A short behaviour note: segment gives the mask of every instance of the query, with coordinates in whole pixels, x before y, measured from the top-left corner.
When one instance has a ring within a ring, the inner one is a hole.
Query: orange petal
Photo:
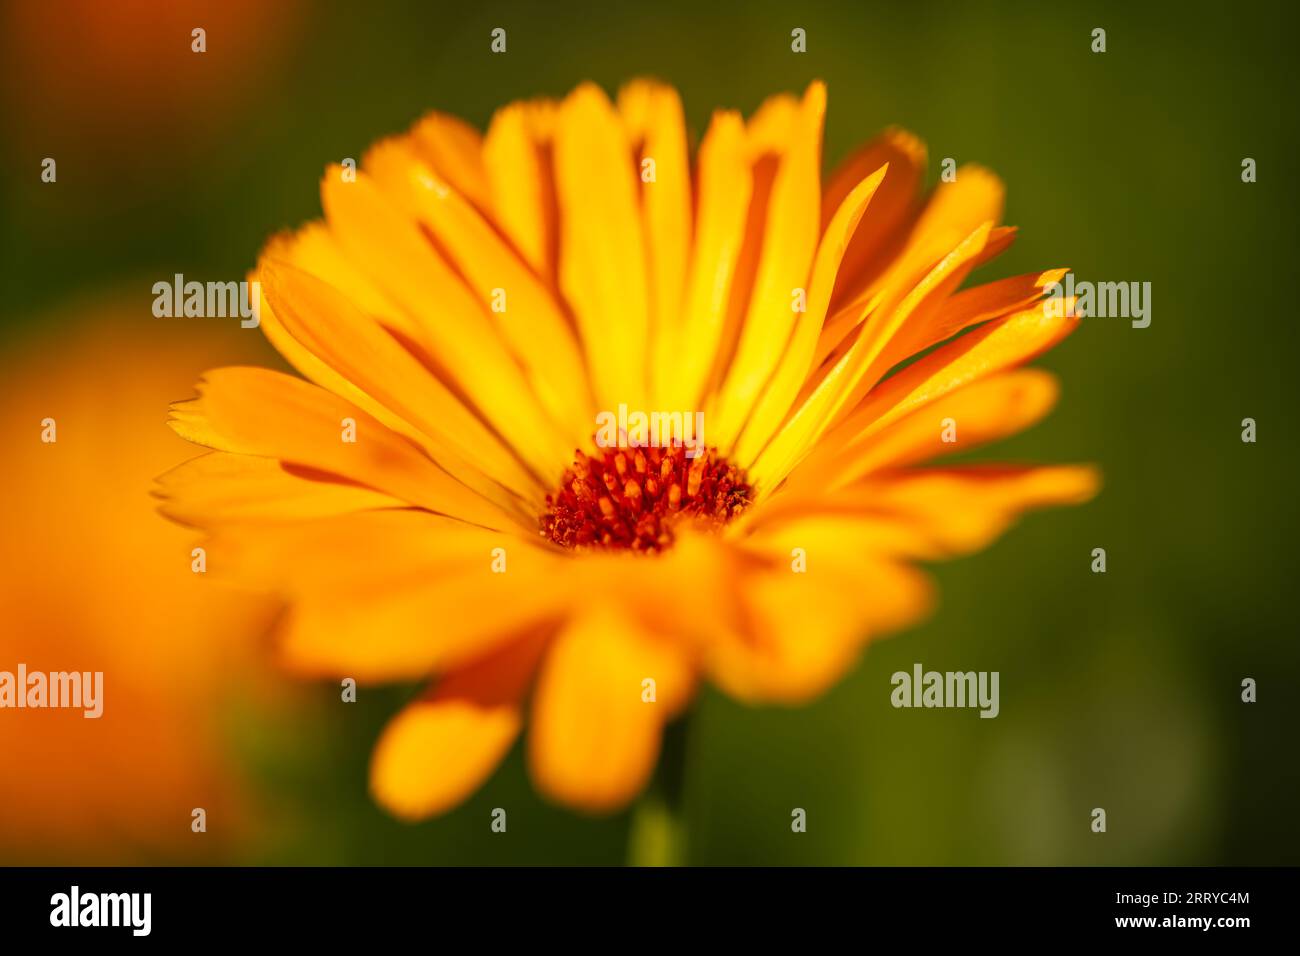
[[[552,133],[556,105],[548,100],[513,103],[497,111],[492,118],[483,147],[483,161],[489,182],[494,220],[538,275],[549,281],[554,281],[558,240],[558,213],[552,169]]]
[[[638,188],[631,161],[631,150],[622,125],[603,91],[587,82],[573,91],[561,105],[556,125],[555,172],[561,215],[560,281],[576,316],[600,408],[611,410],[626,402],[630,408],[646,408],[649,334],[648,285],[645,248],[638,205]]]
[[[950,557],[983,549],[1007,530],[1023,512],[1031,509],[1084,503],[1094,497],[1101,485],[1097,470],[1088,466],[1007,466],[987,465],[932,469],[867,481],[855,486],[865,498],[872,498],[872,507],[915,528],[930,541],[929,558]]]
[[[908,465],[949,454],[966,451],[1018,432],[1040,420],[1054,406],[1059,390],[1053,375],[1029,368],[981,380],[951,392],[880,429],[867,429],[859,438],[839,448],[830,439],[821,446],[832,452],[822,460],[807,459],[787,484],[787,491],[815,496],[850,483],[876,470]]]
[[[933,321],[913,325],[889,342],[880,365],[891,368],[937,344],[941,343],[974,325],[1024,309],[1043,297],[1046,287],[1063,279],[1067,269],[1057,269],[1021,275],[974,287],[957,293],[943,303]]]
[[[439,681],[434,690],[410,705],[388,724],[376,745],[370,768],[370,789],[377,802],[399,818],[414,821],[449,811],[477,790],[493,772],[518,735],[523,720],[522,699],[534,671],[544,642],[535,636],[516,642],[487,658],[456,671]]]
[[[905,130],[892,128],[857,150],[830,175],[823,198],[822,213],[823,224],[829,224],[835,212],[857,184],[882,166],[888,166],[889,172],[873,200],[870,217],[856,230],[842,260],[835,282],[832,308],[836,309],[863,290],[898,252],[919,209],[920,190],[926,166],[926,148],[919,139]]]
[[[369,174],[359,172],[352,183],[328,173],[322,182],[322,200],[331,229],[353,262],[414,320],[421,332],[414,353],[470,405],[538,473],[548,473],[567,459],[572,446],[545,417],[535,396],[488,318],[490,303],[475,296],[422,232],[414,218],[385,195]],[[406,175],[423,183],[427,190],[447,189],[430,180],[425,168],[413,159],[406,164]],[[282,322],[289,321],[278,303],[271,301]]]
[[[984,246],[992,224],[986,222],[968,236],[932,268],[896,305],[892,299],[886,299],[873,319],[861,328],[853,345],[810,392],[800,407],[759,457],[750,471],[751,478],[758,487],[774,489],[808,452],[813,444],[830,425],[887,371],[881,360],[888,341],[911,324],[925,322],[968,274],[974,258]]]
[[[240,367],[208,370],[198,384],[199,398],[173,405],[169,425],[187,440],[222,451],[275,459],[333,474],[430,510],[494,528],[527,523],[528,519],[511,500],[498,493],[498,506],[453,478],[410,442],[343,399],[312,384],[269,369]],[[355,422],[355,442],[342,441],[344,421]],[[171,488],[182,507],[185,496],[180,487]]]
[[[1004,209],[1005,189],[1000,179],[992,172],[973,163],[957,168],[955,181],[940,183],[934,190],[901,251],[878,282],[883,289],[898,281],[908,282],[918,266],[924,267],[946,253],[982,224],[1000,222]]]
[[[705,661],[711,678],[730,694],[745,700],[802,703],[827,689],[853,665],[866,641],[915,621],[928,612],[931,591],[925,576],[911,568],[872,556],[870,552],[848,551],[838,522],[802,522],[767,531],[744,541],[743,549],[764,559],[765,566],[746,575],[742,596],[748,612],[748,628],[727,633],[707,649]],[[796,548],[801,550],[806,570],[795,571]]]
[[[411,138],[419,154],[437,175],[452,185],[454,189],[481,209],[490,208],[489,183],[484,167],[482,137],[476,129],[457,117],[439,112],[430,112],[411,129]]]
[[[823,84],[812,83],[799,106],[795,125],[780,154],[779,164],[765,211],[762,248],[736,350],[725,375],[710,424],[710,442],[728,454],[763,389],[775,370],[797,320],[806,321],[807,316],[795,310],[793,300],[796,288],[808,295],[808,280],[818,242],[819,224],[821,139],[826,102]]]
[[[620,808],[639,793],[649,779],[657,759],[665,713],[662,703],[643,701],[647,678],[669,689],[689,673],[672,643],[662,642],[642,631],[629,616],[599,603],[569,621],[550,648],[536,687],[529,738],[529,765],[537,787],[552,798],[579,809],[600,813]]]
[[[699,153],[699,199],[689,277],[679,332],[679,348],[674,360],[675,371],[670,375],[665,365],[657,388],[665,409],[697,409],[715,363],[715,358],[723,342],[732,290],[745,240],[747,215],[750,206],[753,184],[742,118],[734,112],[718,112],[714,116]]]
[[[835,439],[827,435],[828,446],[867,436],[867,426],[879,429],[910,411],[972,381],[1026,363],[1058,343],[1078,326],[1078,318],[1068,314],[1073,308],[1062,309],[1065,315],[1049,315],[1042,306],[1035,306],[988,323],[936,350],[879,384],[834,431]]]
[[[158,494],[164,501],[159,511],[180,523],[200,527],[232,522],[266,520],[276,521],[305,520],[377,508],[404,507],[404,501],[322,473],[293,472],[276,459],[213,452],[203,455],[177,466],[160,477]]]
[[[1005,191],[1001,181],[989,171],[979,166],[967,165],[958,169],[956,181],[939,183],[901,248],[891,252],[879,274],[858,291],[843,295],[837,305],[838,310],[826,324],[817,352],[819,364],[832,353],[867,315],[880,310],[881,303],[895,300],[914,285],[921,274],[978,228],[987,223],[996,226],[1002,214]],[[972,268],[1004,249],[1015,235],[1013,230],[993,229],[973,259]]]
[[[280,626],[279,645],[284,664],[307,676],[353,677],[359,681],[408,680],[463,666],[519,634],[546,627],[565,614],[582,584],[573,559],[515,534],[501,534],[416,510],[362,512],[304,522],[219,527],[205,542],[209,574],[285,595],[291,606]]]
[[[492,494],[483,481],[484,474],[525,499],[541,497],[537,480],[496,436],[435,376],[387,332],[327,284],[287,264],[267,260],[260,269],[263,292],[282,325],[295,339],[339,374],[421,432],[430,443],[437,461],[450,473],[485,495]]]
[[[397,433],[403,435],[428,451],[428,439],[413,425],[356,386],[301,343],[286,329],[268,300],[263,289],[259,297],[261,321],[259,327],[267,339],[292,367],[310,381],[363,409]],[[268,243],[259,261],[259,267],[248,274],[249,282],[261,282],[260,266],[269,260],[281,258],[298,265],[298,260],[292,256],[293,237],[280,236]]]
[[[571,445],[590,441],[595,414],[580,350],[571,326],[549,290],[489,221],[452,187],[441,183],[410,152],[406,140],[389,139],[372,148],[365,157],[366,168],[390,197],[426,228],[479,303],[500,303],[485,314],[519,368],[523,369],[530,387]]]
[[[652,397],[661,393],[661,379],[674,373],[681,346],[680,332],[683,319],[683,300],[692,230],[692,184],[682,104],[675,88],[649,80],[637,80],[626,85],[619,91],[618,108],[633,143],[639,147],[635,167],[641,172],[640,199],[651,307]],[[644,165],[648,159],[654,163],[654,181],[645,182]]]
[[[876,170],[849,193],[829,224],[818,247],[808,294],[808,312],[797,319],[794,332],[772,378],[755,408],[736,448],[735,459],[743,465],[752,462],[784,419],[807,377],[828,306],[834,281],[844,253],[887,172],[885,167]]]

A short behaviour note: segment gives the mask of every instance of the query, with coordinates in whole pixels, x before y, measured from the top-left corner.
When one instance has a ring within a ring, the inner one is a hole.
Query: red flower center
[[[575,462],[565,473],[556,492],[546,497],[547,511],[541,518],[541,535],[569,550],[591,548],[652,553],[666,549],[674,542],[673,525],[683,520],[720,527],[748,507],[752,492],[743,469],[734,466],[710,447],[689,458],[683,446],[609,449],[594,457],[575,449]]]

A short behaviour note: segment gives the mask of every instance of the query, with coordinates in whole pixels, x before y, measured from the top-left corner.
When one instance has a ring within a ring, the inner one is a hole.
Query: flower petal
[[[887,172],[885,167],[876,170],[851,191],[829,224],[818,248],[808,294],[808,312],[799,318],[789,343],[779,361],[776,370],[753,411],[735,450],[735,459],[742,464],[751,463],[786,416],[812,366],[814,351],[827,310],[835,277],[844,253]]]
[[[602,90],[587,82],[573,91],[561,105],[556,125],[555,172],[561,215],[560,283],[578,321],[599,407],[611,411],[622,402],[635,409],[646,409],[649,333],[648,286],[645,249],[638,206],[638,189],[631,162],[631,150],[620,121]]]
[[[1021,431],[1044,417],[1055,403],[1059,391],[1054,375],[1035,369],[1024,369],[981,380],[952,391],[881,428],[868,428],[846,444],[824,443],[827,454],[818,461],[816,453],[804,462],[780,494],[819,496],[879,470],[910,465],[944,455],[966,451]]]
[[[437,373],[538,474],[548,474],[567,459],[572,446],[543,415],[536,398],[488,318],[489,301],[476,298],[421,231],[418,224],[389,200],[368,173],[358,172],[353,183],[328,173],[320,188],[328,222],[339,243],[360,269],[410,316],[418,320],[417,356]],[[281,321],[288,321],[281,306],[272,300]],[[424,378],[434,380],[426,369]]]
[[[435,111],[425,115],[412,129],[411,138],[418,153],[439,177],[448,182],[458,192],[481,209],[490,208],[488,177],[484,169],[482,136],[477,129],[455,116]]]
[[[843,296],[837,312],[826,322],[817,351],[819,364],[836,351],[865,317],[880,311],[882,302],[895,301],[913,286],[919,277],[974,231],[987,223],[994,225],[1001,219],[1005,192],[1001,181],[989,171],[975,164],[958,168],[956,181],[942,183],[935,189],[900,249],[890,255],[877,276],[871,279],[858,293]],[[993,229],[971,263],[973,267],[1005,248],[1014,234],[1013,230]]]
[[[807,291],[809,274],[817,247],[819,230],[821,137],[825,110],[825,87],[819,83],[811,84],[800,106],[794,129],[783,147],[765,212],[762,248],[737,345],[718,394],[710,427],[710,443],[728,454],[763,389],[776,369],[800,313],[794,310],[793,296],[796,289]]]
[[[909,227],[919,211],[921,187],[926,167],[926,147],[914,134],[898,128],[891,128],[857,150],[836,168],[829,178],[823,198],[822,221],[828,226],[836,211],[858,183],[885,165],[889,171],[872,202],[871,214],[854,233],[837,272],[831,308],[836,309],[860,293],[885,267],[906,240]]]
[[[1063,315],[1050,314],[1040,304],[988,323],[936,350],[879,384],[835,430],[839,444],[870,433],[867,428],[879,429],[913,409],[932,401],[949,391],[976,380],[1025,363],[1057,344],[1078,326],[1078,318],[1072,315],[1073,308],[1062,308]]]
[[[388,495],[321,473],[295,473],[275,459],[214,452],[203,455],[177,466],[160,477],[158,494],[164,501],[159,510],[167,516],[183,524],[200,527],[232,522],[265,520],[280,521],[308,520],[376,508],[404,507],[404,503]]]
[[[588,607],[566,625],[549,650],[536,687],[529,738],[529,760],[534,782],[541,791],[567,805],[593,812],[610,812],[626,804],[645,786],[656,762],[665,710],[661,703],[643,701],[643,681],[650,677],[666,690],[687,679],[688,671],[673,644],[659,640],[642,631],[631,618],[602,603]]]
[[[881,473],[817,497],[791,497],[755,512],[749,521],[735,532],[738,541],[766,541],[771,534],[806,525],[837,532],[843,553],[866,553],[916,560],[936,560],[973,552],[988,546],[1028,509],[1083,503],[1095,495],[1101,483],[1096,469],[1088,466],[1040,466],[974,465]]]
[[[491,120],[483,147],[483,161],[489,182],[494,220],[538,275],[553,284],[555,277],[558,240],[558,212],[552,168],[552,137],[556,105],[548,100],[513,103],[497,111]]]
[[[516,501],[497,489],[495,505],[446,473],[413,444],[343,399],[315,385],[269,369],[238,367],[208,370],[198,384],[199,398],[172,405],[169,425],[187,440],[222,451],[271,458],[336,475],[426,509],[489,527],[526,526],[531,516],[519,510]],[[343,423],[350,418],[355,424],[355,442],[342,442]],[[186,494],[173,482],[172,491],[182,505]]]
[[[925,470],[863,482],[853,487],[878,510],[924,534],[931,546],[917,557],[934,558],[951,557],[984,549],[1001,535],[1027,510],[1084,503],[1096,495],[1101,483],[1096,469],[1088,466],[1017,466],[977,465]]]
[[[492,495],[483,478],[490,478],[525,500],[540,499],[541,491],[536,479],[511,452],[453,393],[386,331],[327,284],[291,266],[271,260],[262,263],[261,274],[264,295],[287,332],[341,376],[425,435],[434,458],[450,473],[486,496]]]
[[[654,163],[654,180],[640,182],[640,202],[650,296],[652,408],[658,408],[662,380],[671,376],[682,344],[683,300],[691,244],[692,184],[682,104],[675,88],[657,82],[639,79],[628,84],[619,91],[618,108],[635,148],[638,171],[648,159]]]
[[[941,306],[933,321],[913,324],[889,342],[881,359],[881,366],[891,368],[937,344],[941,343],[974,325],[1024,309],[1042,298],[1046,287],[1060,281],[1068,270],[1056,269],[1013,277],[982,285],[956,293]]]
[[[479,302],[500,302],[500,312],[493,308],[488,317],[537,397],[569,444],[589,442],[593,428],[594,410],[586,371],[574,332],[548,289],[488,221],[454,189],[437,181],[432,172],[412,155],[405,140],[389,139],[372,148],[365,157],[366,168],[391,197],[428,230],[442,252]]]
[[[765,559],[765,566],[746,575],[742,597],[747,609],[748,626],[740,631],[728,632],[705,651],[709,677],[730,694],[744,700],[801,704],[830,687],[856,660],[866,640],[916,621],[927,612],[931,602],[929,583],[921,573],[903,565],[870,556],[870,552],[848,550],[835,522],[803,521],[770,530],[744,541],[744,549]],[[801,549],[806,570],[794,571],[795,549]],[[809,627],[809,609],[815,609],[816,627]]]
[[[751,479],[759,488],[774,489],[806,454],[830,425],[887,371],[880,360],[889,340],[910,324],[925,322],[968,274],[974,258],[984,246],[992,224],[987,222],[974,231],[936,265],[895,305],[892,299],[885,300],[876,316],[862,327],[852,347],[812,389],[803,403],[758,458],[750,472]]]
[[[699,193],[698,209],[690,269],[675,359],[661,368],[657,391],[665,409],[698,409],[724,337],[729,304],[746,233],[746,224],[753,186],[743,120],[734,112],[717,112],[713,118],[700,150],[698,162]]]
[[[280,653],[286,666],[306,676],[352,677],[363,682],[420,678],[462,666],[521,634],[545,627],[563,617],[583,585],[572,558],[513,534],[496,533],[418,510],[362,512],[307,522],[229,526],[216,529],[205,543],[209,573],[283,595],[292,605],[280,625]]]
[[[523,723],[522,700],[545,643],[538,636],[517,641],[494,654],[445,677],[431,691],[407,707],[387,725],[375,747],[370,766],[370,789],[377,802],[399,818],[415,821],[452,809],[485,783],[516,739]]]

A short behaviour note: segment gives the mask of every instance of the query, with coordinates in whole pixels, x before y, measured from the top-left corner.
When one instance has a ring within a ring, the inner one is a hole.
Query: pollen
[[[594,457],[576,449],[573,465],[565,471],[556,491],[546,497],[547,510],[541,519],[540,535],[569,550],[628,550],[640,553],[657,553],[673,545],[675,525],[683,521],[718,529],[742,512],[751,502],[752,490],[743,471],[709,448],[690,458],[682,446],[609,449]]]

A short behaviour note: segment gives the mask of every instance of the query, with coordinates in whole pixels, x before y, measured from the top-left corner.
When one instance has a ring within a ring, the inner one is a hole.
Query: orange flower
[[[1096,489],[1087,467],[915,467],[925,460],[1013,434],[1045,415],[1057,395],[1051,376],[1019,367],[1066,336],[1076,320],[1043,314],[1042,289],[1064,271],[1028,274],[957,292],[971,270],[1007,248],[1014,231],[999,226],[1003,186],[989,171],[969,166],[921,201],[924,149],[909,133],[889,130],[820,184],[824,86],[768,100],[748,123],[732,111],[714,115],[692,170],[680,102],[672,88],[640,80],[611,103],[595,85],[581,85],[561,102],[514,103],[498,111],[484,137],[452,117],[432,113],[405,135],[376,144],[357,171],[331,167],[321,183],[325,220],[271,241],[257,267],[265,334],[308,381],[250,367],[208,372],[197,399],[174,407],[173,428],[213,451],[163,477],[167,513],[209,529],[211,565],[286,595],[290,603],[279,646],[300,673],[375,682],[436,678],[387,728],[372,759],[372,792],[393,814],[415,819],[449,809],[484,781],[519,735],[529,709],[528,755],[535,784],[550,797],[589,811],[616,809],[638,793],[655,767],[663,724],[687,707],[701,677],[748,701],[804,702],[840,678],[869,638],[914,622],[929,606],[927,580],[911,563],[981,549],[1027,508],[1087,500]],[[630,411],[703,413],[705,449],[654,444],[668,433],[631,427],[614,448],[597,444],[601,419]]]
[[[0,854],[12,861],[88,864],[224,858],[248,832],[247,796],[226,745],[234,687],[239,687],[239,704],[265,707],[251,639],[268,627],[274,609],[265,599],[239,594],[191,569],[195,535],[159,518],[149,494],[151,479],[185,448],[158,420],[159,405],[180,392],[214,355],[230,361],[259,354],[238,331],[224,336],[212,326],[185,337],[161,336],[158,320],[149,318],[147,298],[137,295],[133,308],[124,297],[45,315],[35,326],[58,331],[6,350],[0,402],[6,411],[0,432],[5,453],[0,548],[0,672],[102,672],[101,716],[86,720],[81,709],[0,709]],[[209,831],[198,835],[191,830],[193,808],[205,809]]]

